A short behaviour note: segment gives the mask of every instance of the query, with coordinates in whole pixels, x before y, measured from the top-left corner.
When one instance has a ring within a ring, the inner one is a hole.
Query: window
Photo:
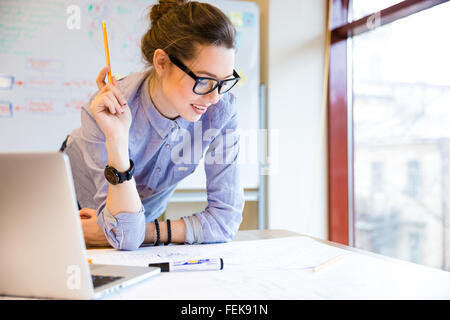
[[[380,161],[373,161],[371,164],[371,193],[374,194],[378,193],[383,191],[383,163]]]
[[[420,197],[421,195],[420,184],[421,186],[421,174],[420,163],[417,161],[408,161],[407,164],[407,171],[406,190],[406,194],[412,199],[416,199]],[[424,189],[423,192],[427,192]]]
[[[401,1],[333,0],[342,5],[336,6],[351,22],[341,21],[332,32],[332,44],[330,51],[329,117],[333,117],[337,106],[345,104],[346,122],[339,130],[345,130],[346,141],[340,141],[347,144],[348,156],[339,163],[333,158],[333,151],[339,141],[334,137],[339,136],[336,127],[329,126],[330,172],[330,221],[347,219],[347,230],[335,222],[330,224],[330,235],[339,232],[347,234],[347,243],[356,247],[429,266],[450,270],[450,230],[448,226],[450,218],[450,129],[450,42],[447,37],[450,26],[450,1],[428,1],[429,7],[412,7],[420,1]],[[347,207],[336,204],[333,181],[336,170],[345,170],[347,178],[348,193],[338,195],[347,199]],[[342,90],[342,84],[337,88],[335,79],[345,79],[346,96],[338,103],[336,90]],[[379,25],[368,25],[364,18],[380,10]],[[343,71],[335,66],[340,62],[347,66]],[[346,47],[337,53],[343,41]]]

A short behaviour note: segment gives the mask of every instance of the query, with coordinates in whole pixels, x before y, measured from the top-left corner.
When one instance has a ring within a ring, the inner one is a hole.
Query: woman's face
[[[207,111],[208,107],[217,103],[223,95],[220,95],[217,88],[208,94],[204,95],[198,95],[193,92],[195,80],[173,63],[169,63],[166,75],[162,80],[162,91],[165,104],[161,105],[163,113],[171,118],[180,116],[191,122],[197,121]],[[218,80],[222,80],[233,77],[235,50],[222,47],[212,46],[199,46],[196,57],[190,61],[184,61],[177,57],[198,77],[210,77]],[[194,106],[199,106],[200,110]]]

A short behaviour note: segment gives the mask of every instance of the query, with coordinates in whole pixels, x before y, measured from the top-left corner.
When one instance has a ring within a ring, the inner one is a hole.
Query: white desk
[[[317,240],[285,230],[253,230],[239,232],[233,242],[223,244],[203,245],[177,245],[162,247],[147,247],[131,252],[127,252],[110,249],[88,249],[88,255],[97,263],[110,263],[143,265],[157,253],[164,260],[176,260],[184,254],[199,254],[199,259],[210,254],[220,254],[224,259],[224,269],[219,271],[177,272],[165,273],[108,296],[107,299],[196,300],[214,300],[218,299],[231,300],[312,299],[450,299],[450,273],[435,269],[375,254],[361,250],[322,240]],[[336,255],[344,255],[340,261],[318,272],[303,267],[316,265]],[[0,299],[18,298],[2,296]]]
[[[386,257],[322,240],[317,241],[286,230],[257,230],[253,231],[240,231],[233,242],[226,244],[158,247],[157,252],[154,247],[142,248],[135,252],[110,252],[98,249],[90,249],[88,255],[94,259],[94,263],[127,263],[122,259],[138,260],[147,254],[152,255],[159,252],[159,256],[171,257],[175,261],[180,251],[191,255],[194,251],[203,256],[209,252],[220,253],[224,259],[224,269],[219,271],[179,272],[163,273],[156,277],[107,297],[107,299],[176,299],[199,300],[224,299],[400,299],[450,299],[450,273],[444,271]],[[303,268],[312,264],[316,264],[339,254],[344,254],[342,260],[318,272]]]

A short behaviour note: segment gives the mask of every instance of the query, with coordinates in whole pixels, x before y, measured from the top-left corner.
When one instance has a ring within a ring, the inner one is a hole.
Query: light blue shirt
[[[210,106],[197,122],[189,122],[181,117],[171,120],[162,116],[154,106],[148,94],[149,71],[132,74],[118,81],[118,86],[128,102],[132,115],[129,139],[129,154],[135,165],[134,177],[142,205],[140,213],[121,213],[113,217],[106,207],[106,199],[109,185],[104,176],[104,169],[107,163],[107,153],[105,145],[105,137],[89,110],[89,106],[96,93],[90,99],[81,109],[81,126],[72,132],[65,151],[69,157],[78,201],[81,206],[97,209],[98,224],[104,232],[109,243],[115,248],[123,250],[135,250],[143,243],[145,235],[145,223],[153,221],[163,213],[179,181],[186,177],[196,169],[201,158],[205,159],[206,186],[208,205],[204,210],[183,218],[186,225],[185,232],[185,244],[224,242],[232,240],[242,220],[242,212],[244,204],[243,189],[240,179],[237,160],[239,152],[239,141],[236,99],[231,93],[226,93],[217,104]],[[116,228],[116,235],[111,231]]]

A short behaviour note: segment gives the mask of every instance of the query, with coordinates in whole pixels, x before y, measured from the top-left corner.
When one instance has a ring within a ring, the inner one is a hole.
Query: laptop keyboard
[[[109,276],[95,275],[91,275],[94,288],[96,288],[101,286],[123,278],[124,277],[116,276]]]

